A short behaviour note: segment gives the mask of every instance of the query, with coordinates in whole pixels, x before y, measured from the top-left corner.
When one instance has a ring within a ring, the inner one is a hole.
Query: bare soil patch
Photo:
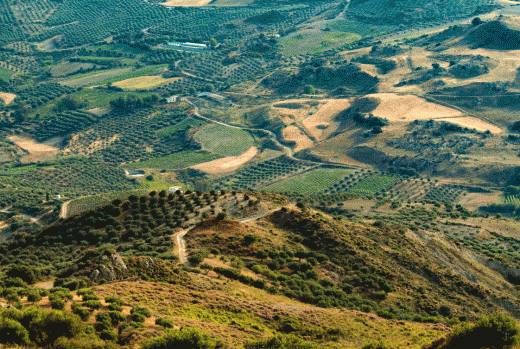
[[[470,210],[477,211],[480,206],[485,206],[499,201],[501,195],[498,193],[468,193],[460,199],[457,203]]]
[[[314,144],[312,140],[306,135],[296,126],[287,126],[283,131],[283,138],[287,141],[291,142],[291,141],[296,143],[296,147],[294,149],[294,153],[304,149],[310,148]]]
[[[380,93],[365,96],[379,99],[379,106],[371,113],[374,115],[386,119],[390,122],[411,122],[417,120],[424,120],[455,117],[459,117],[464,116],[460,111],[429,102],[421,98],[414,95],[399,95],[391,93]]]
[[[272,110],[273,114],[281,118],[285,122],[283,123],[289,124],[295,121],[301,121],[308,116],[310,112],[315,111],[323,101],[312,99],[291,99],[279,102],[272,105]]]
[[[24,150],[30,154],[20,160],[25,163],[39,161],[54,156],[58,153],[59,149],[55,147],[37,142],[31,139],[18,136],[11,136],[7,138],[13,142],[19,147]]]
[[[174,7],[178,6],[185,7],[198,7],[207,5],[213,0],[171,0],[160,4],[169,7]]]
[[[113,85],[127,90],[140,90],[153,88],[164,84],[174,82],[182,79],[181,77],[177,77],[168,79],[166,79],[161,76],[141,76],[139,77],[131,78],[120,81],[113,83]]]
[[[111,111],[107,108],[94,108],[87,110],[88,112],[98,116],[102,116],[107,114]]]
[[[312,136],[318,140],[322,140],[337,130],[339,123],[334,123],[333,121],[335,116],[340,112],[350,107],[350,99],[330,99],[332,100],[326,100],[326,104],[320,107],[317,112],[303,120],[302,122]]]
[[[238,156],[232,156],[219,159],[195,165],[190,168],[201,170],[208,173],[215,174],[221,173],[230,172],[235,170],[252,159],[257,155],[258,151],[257,147],[254,146],[242,154]]]
[[[462,117],[458,118],[453,118],[439,119],[439,121],[444,121],[459,125],[471,129],[475,129],[480,132],[489,131],[494,134],[499,134],[503,132],[503,130],[489,123],[474,117]]]
[[[7,105],[11,103],[15,99],[17,95],[15,94],[3,92],[0,92],[0,99],[3,100],[4,104]]]

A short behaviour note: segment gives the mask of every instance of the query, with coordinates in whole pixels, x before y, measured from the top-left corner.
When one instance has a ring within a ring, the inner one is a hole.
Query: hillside
[[[519,308],[520,276],[520,67],[519,4],[506,0],[374,0],[330,1],[196,0],[0,1],[0,348],[99,349],[103,348],[372,349],[508,349],[520,346]]]
[[[390,221],[374,221],[355,218],[339,219],[303,206],[294,209],[284,197],[262,194],[192,193],[169,195],[154,192],[147,196],[133,196],[53,224],[36,233],[20,235],[1,244],[3,270],[4,300],[20,308],[34,288],[26,284],[65,286],[51,290],[51,296],[42,289],[43,299],[36,301],[42,309],[61,309],[56,298],[63,300],[65,308],[79,314],[78,305],[93,309],[83,318],[102,322],[100,313],[110,310],[121,311],[128,323],[121,319],[108,328],[107,332],[119,330],[118,344],[131,345],[160,334],[160,322],[167,321],[177,327],[187,326],[201,329],[232,347],[240,347],[244,342],[282,333],[298,334],[310,341],[331,348],[338,344],[359,347],[367,342],[366,338],[384,341],[392,347],[416,348],[433,341],[461,321],[474,320],[485,308],[486,313],[503,312],[517,316],[511,305],[516,304],[515,274],[501,274],[501,262],[487,262],[480,252],[454,240],[435,237],[423,227],[409,229],[404,225]],[[151,313],[143,318],[144,328],[130,313],[130,308],[147,307]],[[94,286],[92,291],[81,290],[70,296],[76,303],[67,302],[68,289],[73,290]],[[186,240],[189,268],[178,261],[183,255]],[[121,308],[108,304],[109,296],[121,299]],[[100,297],[108,300],[98,306],[87,302]],[[98,297],[83,295],[93,291]],[[239,219],[227,218],[223,210],[232,216]],[[222,212],[215,216],[207,216],[214,212]],[[166,319],[154,324],[158,317]]]
[[[511,28],[507,24],[502,21],[490,21],[479,26],[466,37],[466,41],[476,47],[482,47],[491,49],[506,50],[514,50],[520,48],[520,32]]]

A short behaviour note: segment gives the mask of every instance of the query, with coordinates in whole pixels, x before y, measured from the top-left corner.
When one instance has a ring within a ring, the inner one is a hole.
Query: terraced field
[[[308,194],[320,192],[328,188],[337,183],[346,176],[354,172],[353,170],[335,168],[337,169],[331,169],[319,168],[292,177],[262,188],[263,191],[286,193],[291,193]]]
[[[372,196],[380,194],[390,188],[394,185],[400,180],[399,177],[392,175],[375,175],[367,177],[346,192],[351,193],[359,194],[365,196]]]
[[[220,158],[221,156],[214,154],[205,152],[193,151],[182,151],[162,157],[155,158],[143,161],[138,162],[131,165],[131,167],[140,168],[149,168],[164,169],[169,170],[186,168],[197,164],[206,162],[214,160]]]
[[[218,188],[239,189],[245,189],[262,188],[272,183],[289,175],[295,175],[317,165],[302,161],[298,161],[282,156],[243,168],[234,174],[224,178],[218,183]]]

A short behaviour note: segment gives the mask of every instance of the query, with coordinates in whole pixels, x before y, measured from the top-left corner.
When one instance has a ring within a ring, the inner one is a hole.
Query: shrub
[[[500,348],[510,348],[519,342],[520,330],[515,320],[500,313],[500,315],[481,316],[474,325],[466,324],[456,328],[448,335],[446,343],[442,348],[447,349],[463,348],[468,349],[489,348],[493,347]]]
[[[24,265],[13,265],[5,272],[6,276],[13,278],[19,278],[25,282],[30,285],[35,283],[37,279],[35,274],[33,270],[29,267]]]
[[[32,303],[36,303],[40,301],[41,301],[42,297],[39,292],[35,291],[31,292],[30,292],[27,297],[27,300]]]
[[[258,241],[258,237],[257,236],[252,234],[249,234],[244,237],[244,243],[247,247],[248,246]]]
[[[200,330],[187,328],[182,328],[179,330],[169,330],[161,336],[148,341],[143,345],[143,349],[156,349],[179,348],[208,349],[219,348],[218,343]]]
[[[106,330],[112,331],[112,326],[111,321],[110,319],[106,320],[102,320],[95,323],[94,327],[97,332],[102,332]]]
[[[8,318],[0,319],[0,343],[9,344],[29,344],[29,334],[26,328],[25,328],[17,321]]]
[[[115,334],[112,330],[106,329],[100,332],[99,338],[103,340],[109,340],[113,341],[117,340],[118,337],[116,333]]]
[[[97,322],[103,322],[105,321],[110,322],[111,320],[111,319],[108,313],[101,312],[97,314],[96,314],[95,318]]]
[[[60,337],[72,338],[80,334],[84,326],[80,319],[77,315],[67,312],[53,310],[51,311],[43,312],[41,316],[35,317],[31,323],[30,328],[31,334],[38,345],[45,346],[51,344]]]
[[[72,307],[72,312],[80,317],[82,321],[86,321],[90,317],[91,311],[87,309],[78,306],[76,307]]]
[[[196,266],[203,262],[205,258],[209,255],[209,252],[207,250],[201,249],[190,254],[188,258],[188,260],[192,265]]]
[[[362,349],[390,349],[390,348],[387,344],[382,341],[378,341],[380,342],[370,342],[364,345],[363,345]]]
[[[173,326],[173,324],[171,320],[164,318],[158,318],[155,320],[155,324],[158,325],[159,325],[165,328],[172,328]]]
[[[134,314],[140,314],[147,318],[151,316],[151,314],[150,310],[144,307],[140,307],[138,306],[132,308],[130,313],[133,315]]]
[[[53,345],[53,349],[116,349],[121,348],[114,343],[108,343],[95,339],[90,339],[85,337],[69,339],[64,337],[60,337]]]
[[[90,300],[83,302],[83,306],[90,308],[88,309],[96,310],[100,309],[102,306],[101,302],[96,300]]]
[[[85,303],[85,301],[94,300],[99,300],[99,299],[95,294],[91,293],[88,293],[83,295],[82,299]]]
[[[112,324],[116,325],[124,321],[125,321],[125,317],[121,312],[117,311],[110,311],[108,314],[111,320]]]
[[[123,301],[119,298],[115,296],[109,296],[105,297],[105,302],[110,303],[117,303],[122,305],[123,303]]]
[[[131,315],[132,321],[139,323],[144,323],[146,318],[145,317],[145,316],[139,313],[135,313]]]
[[[244,346],[245,349],[293,349],[295,348],[300,349],[316,349],[319,347],[313,343],[303,340],[293,335],[278,335],[267,339],[263,339],[250,342],[247,342]]]
[[[112,303],[108,305],[108,308],[109,310],[119,312],[123,310],[123,308],[120,304],[116,303]]]
[[[52,299],[50,303],[51,303],[51,308],[57,310],[63,310],[65,307],[65,302],[63,300],[59,299]]]

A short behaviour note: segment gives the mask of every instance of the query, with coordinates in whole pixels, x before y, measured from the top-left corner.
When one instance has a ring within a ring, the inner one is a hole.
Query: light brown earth
[[[11,136],[7,138],[13,142],[19,147],[24,150],[30,154],[20,160],[24,163],[34,162],[54,156],[58,153],[59,149],[55,147],[37,142],[31,139],[19,136]]]
[[[314,114],[307,117],[302,123],[313,137],[318,140],[322,140],[338,129],[339,123],[333,121],[336,115],[342,111],[350,107],[350,99],[331,99],[329,100],[323,100],[327,102],[317,110]]]
[[[257,147],[254,146],[242,154],[238,156],[232,156],[214,160],[207,162],[191,166],[191,168],[203,171],[209,173],[214,174],[230,172],[235,170],[252,159],[257,155],[258,151]]]
[[[493,134],[499,134],[503,132],[503,130],[491,124],[477,118],[473,117],[461,117],[459,118],[455,118],[437,119],[440,121],[444,121],[459,125],[471,129],[475,129],[481,132],[489,131]]]
[[[107,108],[94,108],[87,110],[90,113],[98,116],[102,116],[107,114],[111,111]]]
[[[292,141],[296,143],[296,147],[292,150],[295,152],[312,147],[314,143],[310,138],[301,131],[298,127],[293,125],[286,127],[283,131],[283,138],[287,141]]]
[[[289,124],[295,121],[301,121],[307,117],[311,112],[316,111],[319,107],[324,101],[312,99],[290,99],[279,102],[273,104],[271,109],[273,116],[278,116],[284,123]],[[299,105],[302,107],[289,107],[292,105]]]
[[[391,123],[400,122],[411,122],[417,120],[424,120],[455,117],[459,117],[464,116],[460,111],[429,102],[421,98],[414,95],[399,95],[392,93],[379,93],[365,96],[375,98],[379,100],[379,104],[372,114],[385,119]]]
[[[123,68],[121,69],[116,69],[107,71],[97,74],[89,75],[82,77],[60,82],[60,84],[74,88],[86,86],[87,85],[99,83],[106,80],[131,71],[133,68]]]
[[[178,6],[185,7],[197,7],[204,6],[210,3],[213,0],[171,0],[160,4],[169,7],[174,7]]]
[[[470,210],[478,211],[479,207],[499,202],[501,195],[498,193],[468,193],[460,199],[459,199],[457,203]]]
[[[140,90],[153,88],[164,84],[169,83],[183,79],[183,78],[179,77],[169,78],[171,79],[166,79],[161,76],[141,76],[139,77],[131,78],[113,83],[113,86],[119,87],[128,90]]]
[[[11,103],[15,99],[17,95],[15,94],[3,92],[0,92],[0,99],[3,100],[4,104],[7,105]]]

